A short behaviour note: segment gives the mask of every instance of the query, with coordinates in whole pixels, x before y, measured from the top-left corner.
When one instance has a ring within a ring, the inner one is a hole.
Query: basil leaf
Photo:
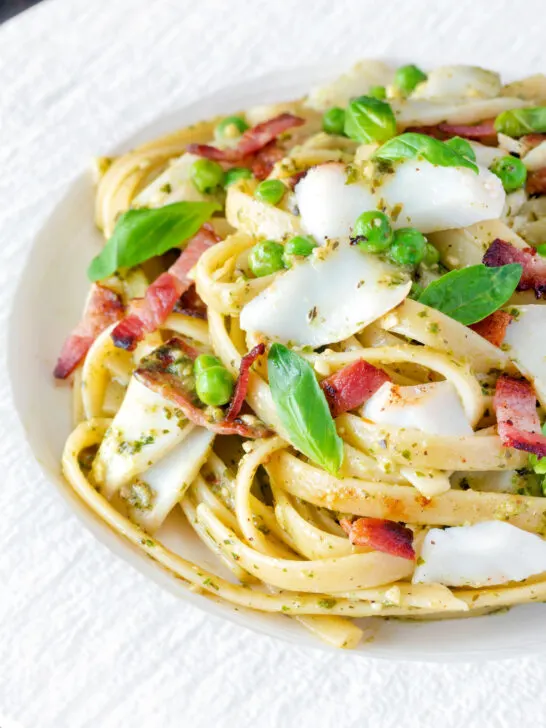
[[[465,325],[473,324],[483,319],[504,305],[513,294],[519,282],[523,270],[521,264],[511,264],[492,268],[480,264],[450,272],[429,284],[418,300],[423,304],[436,309]]]
[[[375,153],[372,158],[381,161],[394,163],[417,158],[422,158],[433,164],[446,167],[466,167],[478,174],[478,169],[477,165],[451,147],[438,140],[423,134],[409,132],[400,135],[383,144]]]
[[[342,464],[344,452],[342,440],[338,435],[325,396],[318,383],[312,368],[304,359],[281,344],[273,344],[268,355],[268,368],[269,384],[276,409],[292,444],[305,455],[332,474],[336,474]]]
[[[129,210],[120,216],[112,234],[100,254],[93,259],[87,271],[88,276],[91,281],[101,280],[115,273],[118,269],[132,267],[179,245],[195,234],[220,206],[214,202],[178,202],[158,208]]]
[[[396,120],[393,112],[389,104],[376,98],[368,96],[361,96],[351,101],[346,109],[344,131],[347,136],[359,142],[368,143],[376,141],[383,142],[396,135]]]
[[[546,132],[546,107],[532,107],[509,110],[503,112],[495,118],[494,126],[496,131],[512,137],[519,137],[529,133],[537,132],[542,133]]]

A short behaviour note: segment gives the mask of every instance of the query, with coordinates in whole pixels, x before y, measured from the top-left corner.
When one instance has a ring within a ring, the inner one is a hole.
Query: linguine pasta
[[[73,376],[74,430],[67,439],[62,462],[64,476],[96,516],[196,592],[244,608],[285,614],[334,646],[354,648],[365,633],[358,621],[362,617],[433,619],[468,616],[546,598],[546,500],[542,482],[546,468],[546,437],[540,430],[546,398],[546,351],[540,326],[545,324],[546,250],[546,81],[536,76],[505,86],[494,72],[467,66],[444,67],[425,73],[414,66],[393,69],[380,62],[362,62],[340,79],[313,91],[303,100],[246,110],[234,117],[206,121],[97,164],[96,223],[107,243],[88,268],[92,285],[82,320],[63,346],[54,376]],[[162,543],[162,525],[177,508],[218,562],[217,572],[186,560]]]

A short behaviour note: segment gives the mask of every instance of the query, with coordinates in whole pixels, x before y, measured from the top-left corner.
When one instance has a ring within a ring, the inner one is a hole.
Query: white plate
[[[88,263],[101,245],[101,238],[93,224],[94,192],[90,176],[83,175],[76,179],[35,240],[15,298],[11,316],[9,367],[14,400],[31,447],[44,472],[89,529],[117,555],[141,572],[199,608],[255,630],[302,645],[330,649],[288,617],[234,609],[228,604],[215,602],[187,590],[91,513],[61,477],[59,463],[64,442],[70,431],[70,387],[54,383],[52,371],[63,340],[78,320],[89,285],[85,273]],[[546,607],[535,604],[522,606],[505,613],[477,618],[432,622],[381,621],[374,641],[359,646],[356,654],[392,659],[442,661],[449,660],[491,659],[524,655],[545,649],[543,625]],[[125,149],[174,129],[217,114],[227,114],[249,106],[296,98],[305,94],[310,86],[330,77],[344,67],[329,67],[283,71],[237,86],[200,101],[150,125],[124,145]],[[215,571],[219,565],[180,516],[171,517],[158,536],[185,557],[200,562]]]

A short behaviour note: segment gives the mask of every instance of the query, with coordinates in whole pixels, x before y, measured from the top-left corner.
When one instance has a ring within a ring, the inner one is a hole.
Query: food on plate
[[[97,164],[96,222],[106,241],[87,268],[90,289],[82,318],[63,344],[53,375],[60,381],[72,376],[75,422],[63,454],[63,471],[71,486],[101,519],[196,592],[240,607],[287,615],[334,646],[354,647],[362,637],[361,617],[447,618],[480,614],[521,603],[546,600],[546,305],[546,78],[534,76],[505,86],[496,72],[462,64],[429,69],[364,61],[339,79],[310,91],[303,100],[256,107],[194,125]],[[213,555],[217,569],[194,564],[169,548],[163,540],[164,523],[178,511]]]

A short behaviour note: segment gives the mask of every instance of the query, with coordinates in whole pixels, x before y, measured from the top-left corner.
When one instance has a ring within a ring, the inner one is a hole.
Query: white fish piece
[[[503,111],[530,105],[528,101],[510,97],[498,97],[490,99],[422,99],[410,98],[406,100],[390,102],[392,108],[399,126],[405,128],[411,126],[427,126],[441,123],[460,124],[476,124],[484,119],[495,117]]]
[[[467,168],[437,166],[423,160],[409,160],[396,166],[394,174],[388,177],[378,191],[390,206],[401,205],[402,209],[395,224],[396,228],[408,226],[415,227],[424,233],[464,227],[486,220],[499,218],[502,213],[506,196],[500,179],[486,168],[478,165],[478,174]]]
[[[543,334],[546,329],[546,306],[538,304],[529,304],[518,306],[511,306],[507,309],[514,317],[507,328],[504,341],[504,347],[507,351],[508,355],[516,364],[523,374],[529,377],[533,382],[538,397],[543,406],[546,405],[546,341]]]
[[[311,90],[306,101],[306,105],[318,111],[323,111],[333,106],[345,107],[352,98],[366,94],[375,85],[386,86],[390,84],[394,75],[394,70],[382,61],[366,60],[358,63],[348,72],[331,82],[315,88]]]
[[[133,377],[130,382],[123,402],[101,444],[93,465],[93,474],[104,495],[109,499],[124,485],[162,458],[188,435],[188,429],[192,427],[172,403],[154,392]]]
[[[356,219],[363,211],[376,209],[377,199],[369,188],[362,183],[347,184],[347,168],[341,163],[329,163],[312,168],[295,187],[295,194],[300,216],[302,227],[319,241],[329,238],[347,237],[351,232]]]
[[[470,145],[474,151],[476,156],[476,163],[482,167],[489,168],[494,161],[507,155],[506,151],[497,147],[490,147],[475,141],[468,140]]]
[[[457,391],[450,381],[443,381],[411,386],[401,386],[386,382],[380,388],[364,405],[361,410],[362,416],[375,423],[415,429],[432,434],[458,437],[472,435],[473,430],[464,410],[463,405]]]
[[[180,201],[202,201],[212,199],[198,190],[191,179],[190,173],[193,163],[202,158],[194,154],[184,153],[173,161],[165,170],[135,197],[133,204],[140,207],[158,207]]]
[[[337,247],[325,250],[321,249],[284,273],[277,275],[273,283],[246,305],[241,312],[240,325],[247,333],[264,335],[269,338],[299,346],[309,345],[315,347],[340,341],[349,337],[399,304],[409,293],[411,281],[396,268],[374,255],[367,254],[343,239]]]
[[[546,141],[543,141],[537,146],[529,151],[521,160],[529,171],[535,171],[544,167],[546,167]]]
[[[397,228],[412,226],[424,233],[468,226],[481,221],[500,217],[505,203],[505,192],[499,179],[485,168],[479,167],[479,174],[467,168],[445,167],[434,165],[424,160],[408,160],[396,165],[394,173],[385,175],[383,182],[373,192],[364,180],[347,185],[346,167],[340,163],[325,164],[311,169],[296,186],[295,191],[302,227],[319,241],[329,238],[336,238],[350,235],[356,218],[364,211],[377,209],[386,204],[388,210],[399,206],[401,210],[393,226]]]
[[[464,65],[449,65],[436,68],[428,73],[427,80],[419,84],[411,95],[411,99],[418,98],[426,99],[435,98],[446,98],[453,97],[461,99],[466,98],[492,98],[499,95],[501,88],[501,80],[499,74],[476,66]]]
[[[412,579],[413,583],[439,583],[448,586],[459,586],[482,587],[502,584],[513,581],[521,581],[534,575],[546,572],[546,541],[537,535],[525,531],[503,521],[487,521],[472,525],[439,529],[433,528],[427,534],[424,540],[421,553],[421,560],[416,568]]]
[[[189,486],[197,476],[208,455],[214,439],[214,433],[202,427],[194,426],[185,430],[187,434],[183,441],[175,445],[167,455],[153,465],[139,476],[137,483],[148,488],[151,496],[151,503],[149,507],[144,509],[135,507],[130,508],[131,518],[149,533],[154,533],[161,525],[170,512],[181,499]]]

